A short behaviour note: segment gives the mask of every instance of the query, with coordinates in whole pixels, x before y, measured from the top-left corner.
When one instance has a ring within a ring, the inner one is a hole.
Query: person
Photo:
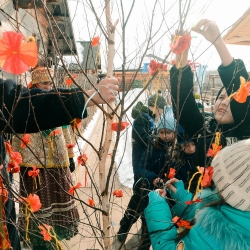
[[[149,141],[149,145],[147,149],[143,154],[140,162],[138,165],[134,165],[134,170],[135,178],[137,181],[134,185],[134,191],[141,199],[140,207],[142,224],[142,235],[139,250],[148,250],[150,247],[150,242],[146,226],[144,215],[144,210],[148,204],[148,195],[149,190],[153,190],[159,187],[159,185],[163,185],[163,182],[168,174],[170,165],[169,160],[170,157],[169,152],[171,150],[173,141],[176,124],[171,107],[165,106],[163,114],[160,117],[157,123],[157,136],[151,144]]]
[[[21,197],[27,197],[31,194],[37,194],[42,205],[38,212],[34,213],[36,220],[30,220],[28,227],[25,210],[27,205],[20,203],[19,209],[19,217],[18,222],[22,239],[28,240],[34,250],[39,249],[54,249],[53,242],[45,241],[41,236],[38,224],[46,224],[52,227],[57,236],[60,240],[72,238],[78,231],[78,223],[80,220],[78,210],[73,196],[65,195],[65,191],[69,190],[71,186],[74,186],[70,172],[70,166],[72,169],[74,164],[73,157],[73,148],[66,146],[73,143],[70,132],[69,126],[63,126],[41,131],[42,132],[27,134],[19,134],[13,137],[12,142],[13,150],[19,152],[22,158],[22,162],[20,165],[20,184],[19,191]],[[32,79],[31,88],[35,88],[51,90],[53,86],[51,79],[54,75],[54,71],[52,68],[38,67],[31,74]],[[30,172],[34,171],[34,168],[39,171],[38,177],[34,177],[30,176]],[[21,139],[29,135],[29,141],[26,146]],[[28,235],[26,236],[28,230]]]
[[[183,53],[182,59],[178,54],[176,60],[176,64],[170,69],[171,92],[173,100],[173,105],[174,113],[177,118],[177,111],[179,114],[179,122],[190,138],[193,138],[196,145],[196,152],[194,162],[194,166],[209,166],[216,150],[215,149],[215,138],[217,141],[216,147],[224,147],[240,140],[250,137],[250,111],[249,109],[250,97],[247,97],[246,103],[239,103],[233,98],[228,98],[230,95],[238,90],[240,86],[240,77],[248,79],[248,74],[242,60],[232,58],[221,36],[217,25],[213,22],[206,19],[201,19],[198,23],[192,30],[204,36],[210,42],[214,45],[223,63],[219,66],[218,70],[223,86],[217,97],[214,108],[214,117],[208,122],[204,122],[204,118],[197,106],[192,92],[193,88],[193,74],[191,68],[187,63],[188,49]],[[179,87],[179,104],[177,105],[178,95],[178,83],[180,83]],[[212,154],[206,155],[210,149],[214,150]],[[182,74],[180,82],[179,79],[180,70]],[[178,105],[179,109],[177,110]]]
[[[149,204],[145,211],[146,220],[152,244],[154,250],[171,250],[175,249],[179,250],[222,249],[250,249],[250,231],[249,227],[250,219],[250,197],[249,192],[250,182],[249,178],[250,172],[249,164],[250,154],[250,139],[246,139],[238,142],[224,148],[216,155],[211,164],[214,170],[211,185],[204,189],[195,196],[184,189],[183,182],[173,178],[166,183],[166,187],[170,190],[171,195],[177,202],[176,214],[179,218],[174,219],[179,227],[177,229],[172,221],[172,215],[168,204],[165,198],[166,193],[163,189],[150,192],[149,197]]]
[[[5,200],[4,210],[1,211],[2,218],[6,218],[0,222],[2,227],[6,229],[3,237],[0,233],[0,242],[6,241],[13,249],[17,250],[21,249],[19,237],[16,228],[16,217],[13,191],[9,188],[10,184],[9,173],[7,173],[6,158],[6,150],[4,144],[4,138],[3,133],[35,133],[41,130],[45,130],[60,126],[69,124],[75,118],[83,119],[88,115],[85,107],[92,106],[96,104],[102,104],[114,101],[118,93],[119,88],[117,78],[111,78],[106,78],[101,81],[93,88],[84,92],[78,88],[65,89],[61,88],[51,90],[33,89],[29,90],[25,87],[9,79],[5,80],[0,78],[1,115],[0,124],[0,129],[2,133],[0,137],[0,164],[1,172],[0,180],[2,183],[1,194],[8,191],[8,199]],[[93,95],[92,99],[87,104],[88,98]]]
[[[197,170],[196,166],[194,165],[194,161],[196,149],[196,146],[193,140],[189,138],[189,137],[180,124],[178,124],[177,142],[175,148],[173,156],[173,161],[171,165],[176,171],[175,174],[175,178],[176,178],[183,181],[185,189],[186,188],[187,189],[189,185],[189,181],[190,181],[193,175]],[[190,191],[193,192],[195,191],[197,184],[197,178],[195,178],[192,182],[190,187]]]
[[[163,111],[166,101],[164,97],[161,94],[157,93],[150,96],[147,101],[148,107],[144,106],[141,102],[138,102],[132,110],[132,117],[135,119],[133,123],[132,130],[132,164],[133,168],[139,164],[143,153],[147,148],[148,144],[151,139],[154,132],[156,123]],[[120,227],[117,233],[117,237],[119,242],[124,242],[131,227],[137,220],[140,216],[140,205],[139,205],[141,198],[137,193],[133,193],[123,217],[120,221]],[[134,183],[138,180],[135,174],[134,176]]]

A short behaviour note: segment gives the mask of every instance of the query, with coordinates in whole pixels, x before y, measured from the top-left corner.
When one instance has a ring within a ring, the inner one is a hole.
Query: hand
[[[69,158],[69,161],[70,165],[69,166],[71,173],[74,172],[75,168],[75,163],[73,158]]]
[[[155,178],[153,181],[153,185],[157,187],[158,187],[159,184],[164,182],[163,181],[161,178]]]
[[[226,66],[232,63],[233,59],[233,58],[227,48],[221,37],[221,33],[218,27],[215,23],[211,21],[206,19],[201,19],[196,26],[192,28],[192,30],[198,33],[203,35],[206,39],[207,40],[214,44],[215,47],[221,59],[222,64],[225,66]]]
[[[179,180],[175,178],[173,178],[169,180],[165,183],[165,188],[168,189],[172,190],[175,194],[177,190],[173,185],[174,183],[179,182]]]
[[[206,40],[207,40],[210,42],[216,44],[214,43],[222,42],[221,33],[216,23],[210,20],[206,19],[201,19],[192,29],[192,30],[204,36]]]
[[[97,103],[100,104],[111,103],[109,102],[115,101],[117,95],[119,90],[118,81],[116,78],[112,77],[110,78],[106,78],[102,80],[95,86],[99,93],[96,93],[92,99],[93,100]],[[86,93],[90,96],[97,91],[94,89],[90,89],[92,90],[87,90]],[[95,104],[91,101],[90,101],[87,106],[91,106]],[[87,101],[89,97],[85,97],[85,101]],[[102,95],[102,99],[101,97]]]
[[[166,197],[166,191],[162,189],[157,189],[154,191],[158,192],[161,197]]]

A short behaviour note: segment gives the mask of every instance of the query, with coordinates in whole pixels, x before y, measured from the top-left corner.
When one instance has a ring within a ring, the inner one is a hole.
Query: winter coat
[[[154,131],[155,125],[153,112],[149,109],[147,109],[147,112],[142,112],[138,114],[133,123],[132,130],[132,162],[133,166],[138,165],[140,162],[142,155],[147,148],[148,144],[152,138],[152,134]]]
[[[157,138],[158,142],[161,147],[161,149],[157,149],[152,142],[149,145],[148,150],[145,150],[141,157],[141,159],[140,163],[133,166],[133,170],[137,180],[138,179],[143,178],[147,180],[150,185],[151,190],[153,188],[153,184],[152,183],[154,179],[159,177],[160,178],[164,179],[168,169],[169,157],[168,147],[168,143],[166,143]]]
[[[187,192],[184,188],[182,181],[175,183],[175,185],[178,191],[172,197],[180,202],[179,209],[176,214],[183,213],[185,207],[190,206],[185,212],[183,219],[192,219],[196,213],[196,222],[186,236],[177,241],[176,242],[177,230],[172,221],[172,215],[168,204],[165,199],[162,197],[155,191],[150,192],[149,197],[149,204],[145,211],[145,216],[149,233],[150,235],[152,246],[154,250],[206,250],[226,250],[224,249],[245,250],[250,249],[250,231],[249,227],[250,219],[250,212],[245,212],[236,209],[228,205],[220,205],[202,208],[207,204],[219,199],[215,191],[205,190],[199,196],[205,201],[192,205],[188,205],[184,202],[192,199],[192,194]]]
[[[194,162],[195,166],[205,166],[209,165],[211,159],[206,156],[206,153],[214,141],[215,133],[217,132],[221,132],[221,142],[222,148],[236,142],[239,140],[248,138],[250,135],[250,108],[249,110],[250,96],[245,103],[238,103],[232,98],[230,105],[231,110],[234,120],[234,124],[218,125],[215,119],[211,119],[211,121],[204,123],[204,119],[198,108],[193,95],[193,73],[189,65],[182,69],[182,76],[180,84],[179,104],[180,116],[179,122],[188,134],[191,139],[191,136],[196,144],[196,157]],[[237,59],[227,66],[219,66],[218,71],[223,84],[226,89],[228,96],[238,90],[240,86],[240,76],[241,76],[248,80],[248,74],[242,61]],[[174,114],[176,114],[177,90],[179,74],[179,70],[174,65],[170,71],[172,102],[173,104]]]
[[[177,151],[175,155],[172,163],[171,166],[173,168],[176,170],[175,178],[179,179],[177,180],[182,180],[186,189],[188,188],[189,182],[195,172],[197,172],[197,168],[194,165],[195,153],[191,154],[186,154],[178,145]],[[197,178],[196,178],[192,181],[190,190],[191,192],[195,191],[197,184]]]
[[[13,80],[4,80],[0,79],[0,95],[2,99],[0,103],[2,112],[0,122],[0,130],[6,133],[11,133],[14,131],[17,133],[32,133],[57,127],[64,125],[68,125],[74,118],[78,118],[82,119],[87,116],[87,112],[82,114],[84,107],[85,101],[83,92],[79,88],[68,89],[58,88],[56,93],[55,90],[46,91],[37,88],[29,90],[25,87],[21,85],[17,85]],[[19,95],[23,98],[18,99]],[[7,126],[9,122],[11,127]]]

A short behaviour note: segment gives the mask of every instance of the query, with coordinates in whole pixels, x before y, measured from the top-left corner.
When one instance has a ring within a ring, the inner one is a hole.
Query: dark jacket
[[[133,167],[139,164],[140,163],[141,157],[144,152],[147,148],[148,144],[152,139],[152,135],[155,127],[154,118],[153,112],[149,109],[147,107],[147,112],[142,112],[138,114],[133,123],[132,130],[132,161]]]
[[[17,85],[13,80],[4,80],[0,79],[0,95],[2,99],[0,103],[1,108],[0,121],[0,130],[4,132],[10,133],[14,132],[19,133],[31,133],[56,127],[69,124],[74,118],[85,118],[87,115],[86,111],[82,116],[85,102],[83,93],[79,88],[69,89],[60,89],[47,91],[40,89],[31,89],[30,91],[25,87],[21,85]]]
[[[179,153],[176,155],[175,156],[172,164],[171,165],[176,171],[175,178],[176,178],[183,181],[185,189],[188,189],[189,182],[192,177],[194,173],[198,171],[196,167],[194,165],[195,153],[190,155],[183,152],[183,150],[179,149]],[[196,188],[197,184],[197,178],[194,178],[196,179],[192,181],[190,192],[194,192]]]
[[[168,143],[166,143],[157,138],[158,142],[158,144],[162,147],[158,149],[154,146],[153,142],[149,144],[148,150],[145,150],[143,154],[142,155],[140,163],[137,165],[133,166],[134,173],[137,179],[143,178],[146,179],[151,186],[150,185],[151,190],[153,188],[153,184],[152,183],[154,179],[159,177],[160,178],[164,179],[168,169],[169,158]]]
[[[250,114],[249,110],[250,97],[248,97],[246,102],[242,104],[237,102],[233,99],[231,100],[230,105],[231,110],[234,120],[234,124],[222,125],[218,125],[215,119],[213,119],[208,123],[205,122],[203,117],[198,108],[193,95],[193,73],[190,67],[188,66],[183,69],[180,85],[179,103],[180,117],[179,122],[191,138],[191,136],[196,144],[196,156],[194,162],[195,166],[208,166],[212,160],[206,156],[207,152],[214,140],[216,132],[221,132],[221,142],[222,148],[239,140],[248,138],[250,135]],[[249,77],[243,62],[240,60],[234,60],[231,64],[225,67],[221,65],[218,69],[219,74],[223,84],[226,89],[228,96],[239,89],[240,85],[240,75],[246,79]],[[175,66],[170,69],[171,90],[173,101],[174,114],[176,115],[177,91],[178,80],[179,72]]]

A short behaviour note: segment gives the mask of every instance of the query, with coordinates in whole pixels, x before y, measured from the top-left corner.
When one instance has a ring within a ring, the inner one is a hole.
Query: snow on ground
[[[115,158],[116,164],[118,171],[119,179],[120,183],[127,187],[132,188],[133,183],[133,179],[132,156],[132,149],[131,136],[133,119],[131,116],[132,107],[125,113],[127,114],[123,118],[124,121],[128,121],[131,124],[126,130],[122,131],[118,146],[117,151]],[[84,131],[82,135],[86,140],[88,140],[97,121],[97,120],[101,114],[101,110],[99,108],[94,115],[93,118]],[[135,99],[142,89],[137,88],[129,91],[125,99],[125,110],[129,106],[131,102]],[[147,94],[144,92],[137,100],[134,105],[139,101],[144,103],[147,98]],[[79,148],[82,150],[87,143],[79,137],[78,142]],[[75,154],[75,162],[77,162],[77,158],[80,154],[77,146],[74,151]],[[113,140],[115,140],[116,133],[114,132]]]

